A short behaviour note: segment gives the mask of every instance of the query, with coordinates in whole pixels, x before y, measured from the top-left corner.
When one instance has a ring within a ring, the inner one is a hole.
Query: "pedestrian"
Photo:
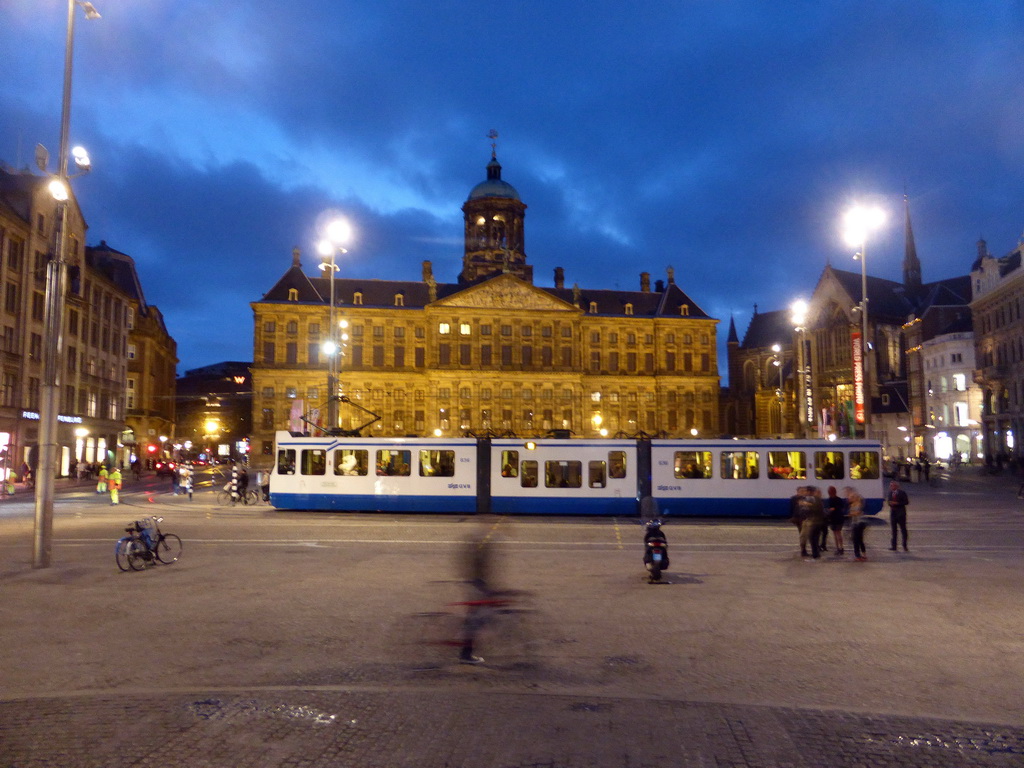
[[[804,519],[804,498],[806,491],[806,487],[802,486],[796,489],[796,493],[790,498],[790,522],[795,525],[798,533],[802,557],[808,556],[807,547],[807,543],[804,537],[802,527]]]
[[[867,561],[864,536],[866,525],[863,514],[864,504],[863,497],[850,487],[845,487],[844,492],[846,497],[847,507],[854,547],[855,561],[862,562]]]
[[[270,498],[269,494],[270,478],[270,471],[266,469],[260,469],[257,474],[257,482],[260,489],[262,501],[269,502]],[[343,470],[342,474],[346,474]]]
[[[897,551],[897,530],[901,531],[903,551],[908,551],[907,542],[908,538],[907,527],[907,513],[906,508],[909,503],[909,499],[906,493],[900,487],[899,483],[891,481],[887,501],[890,508],[891,540],[890,550]]]
[[[79,462],[77,466],[77,480],[80,481],[87,478],[90,468],[87,462]]]
[[[98,475],[97,490],[95,491],[99,494],[106,494],[107,492],[108,471],[105,465],[103,465],[99,468]]]
[[[119,505],[119,492],[122,486],[122,475],[119,468],[115,465],[109,473],[108,478],[108,486],[112,505]]]
[[[239,492],[240,498],[244,501],[247,490],[248,490],[249,478],[248,472],[245,466],[240,465],[239,470]]]
[[[498,594],[493,587],[494,558],[492,532],[488,527],[486,519],[480,519],[478,532],[468,540],[464,552],[464,561],[466,581],[469,588],[469,594],[465,604],[467,610],[463,625],[463,636],[459,656],[459,662],[465,664],[483,664],[485,659],[474,653],[476,637],[482,627],[486,625]]]
[[[802,528],[803,537],[811,543],[811,557],[817,560],[820,556],[820,541],[821,531],[825,526],[825,513],[820,490],[815,486],[808,486],[807,491],[805,513],[805,518]]]
[[[179,495],[180,489],[180,479],[179,470],[177,467],[173,467],[171,473],[171,482],[173,494],[176,496]]]
[[[77,467],[78,463],[76,458],[72,458],[69,464],[69,468],[68,477],[71,479],[77,479]]]
[[[138,458],[133,456],[132,459],[131,470],[134,478],[137,483],[141,479],[142,469],[142,462]]]
[[[827,524],[826,531],[831,530],[833,534],[835,550],[835,555],[840,556],[844,554],[843,527],[846,515],[846,501],[839,497],[835,487],[830,486],[826,489],[828,494],[825,505]]]
[[[181,491],[187,494],[190,501],[192,500],[193,490],[193,470],[191,464],[183,464],[179,466],[180,477],[179,484]]]

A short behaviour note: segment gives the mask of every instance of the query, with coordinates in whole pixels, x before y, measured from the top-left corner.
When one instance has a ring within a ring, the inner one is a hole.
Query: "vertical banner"
[[[289,429],[293,432],[305,432],[305,426],[303,422],[304,410],[304,401],[301,399],[295,399],[292,402],[289,418]]]
[[[801,343],[803,350],[802,385],[805,401],[804,403],[807,425],[813,425],[815,420],[815,412],[813,392],[810,342],[804,339]]]
[[[859,331],[851,332],[854,388],[854,399],[855,419],[857,424],[865,424],[865,402],[862,337]]]

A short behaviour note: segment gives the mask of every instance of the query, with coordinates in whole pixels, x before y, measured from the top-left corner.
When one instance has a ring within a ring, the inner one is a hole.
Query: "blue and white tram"
[[[580,514],[635,515],[637,508],[638,469],[637,464],[637,442],[632,440],[582,440],[561,439],[525,440],[501,438],[491,441],[490,482],[490,511],[501,514]]]
[[[756,516],[789,516],[790,499],[800,486],[815,485],[824,493],[828,485],[834,485],[839,491],[848,485],[865,498],[865,514],[877,514],[882,507],[883,491],[879,444],[871,441],[773,440],[653,440],[651,450],[651,492],[663,515]]]
[[[270,487],[271,502],[277,509],[406,512],[590,515],[635,516],[641,498],[651,495],[665,516],[789,516],[789,498],[803,485],[854,487],[865,499],[865,513],[874,514],[882,508],[883,490],[879,444],[870,441],[776,440],[596,440],[577,439],[367,438],[298,436],[277,432],[277,454]]]
[[[400,511],[473,513],[477,511],[477,440],[471,439],[390,438],[385,439],[293,436],[288,432],[278,431],[275,467],[271,476],[270,494],[272,506],[282,509],[357,511]]]

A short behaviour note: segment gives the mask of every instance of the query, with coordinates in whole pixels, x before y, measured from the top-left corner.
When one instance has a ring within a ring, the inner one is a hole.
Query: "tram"
[[[864,497],[867,515],[880,512],[884,495],[880,445],[874,441],[682,439],[653,439],[375,438],[299,435],[279,430],[270,487],[271,505],[280,510],[295,510],[566,515],[637,515],[641,498],[651,495],[663,516],[787,517],[791,496],[803,485],[851,487]]]

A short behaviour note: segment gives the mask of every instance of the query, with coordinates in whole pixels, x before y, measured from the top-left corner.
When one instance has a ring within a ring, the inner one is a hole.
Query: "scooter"
[[[656,518],[646,523],[644,538],[644,552],[643,561],[649,575],[649,583],[660,583],[662,572],[669,568],[669,558],[667,548],[667,540],[661,528],[661,521]]]

